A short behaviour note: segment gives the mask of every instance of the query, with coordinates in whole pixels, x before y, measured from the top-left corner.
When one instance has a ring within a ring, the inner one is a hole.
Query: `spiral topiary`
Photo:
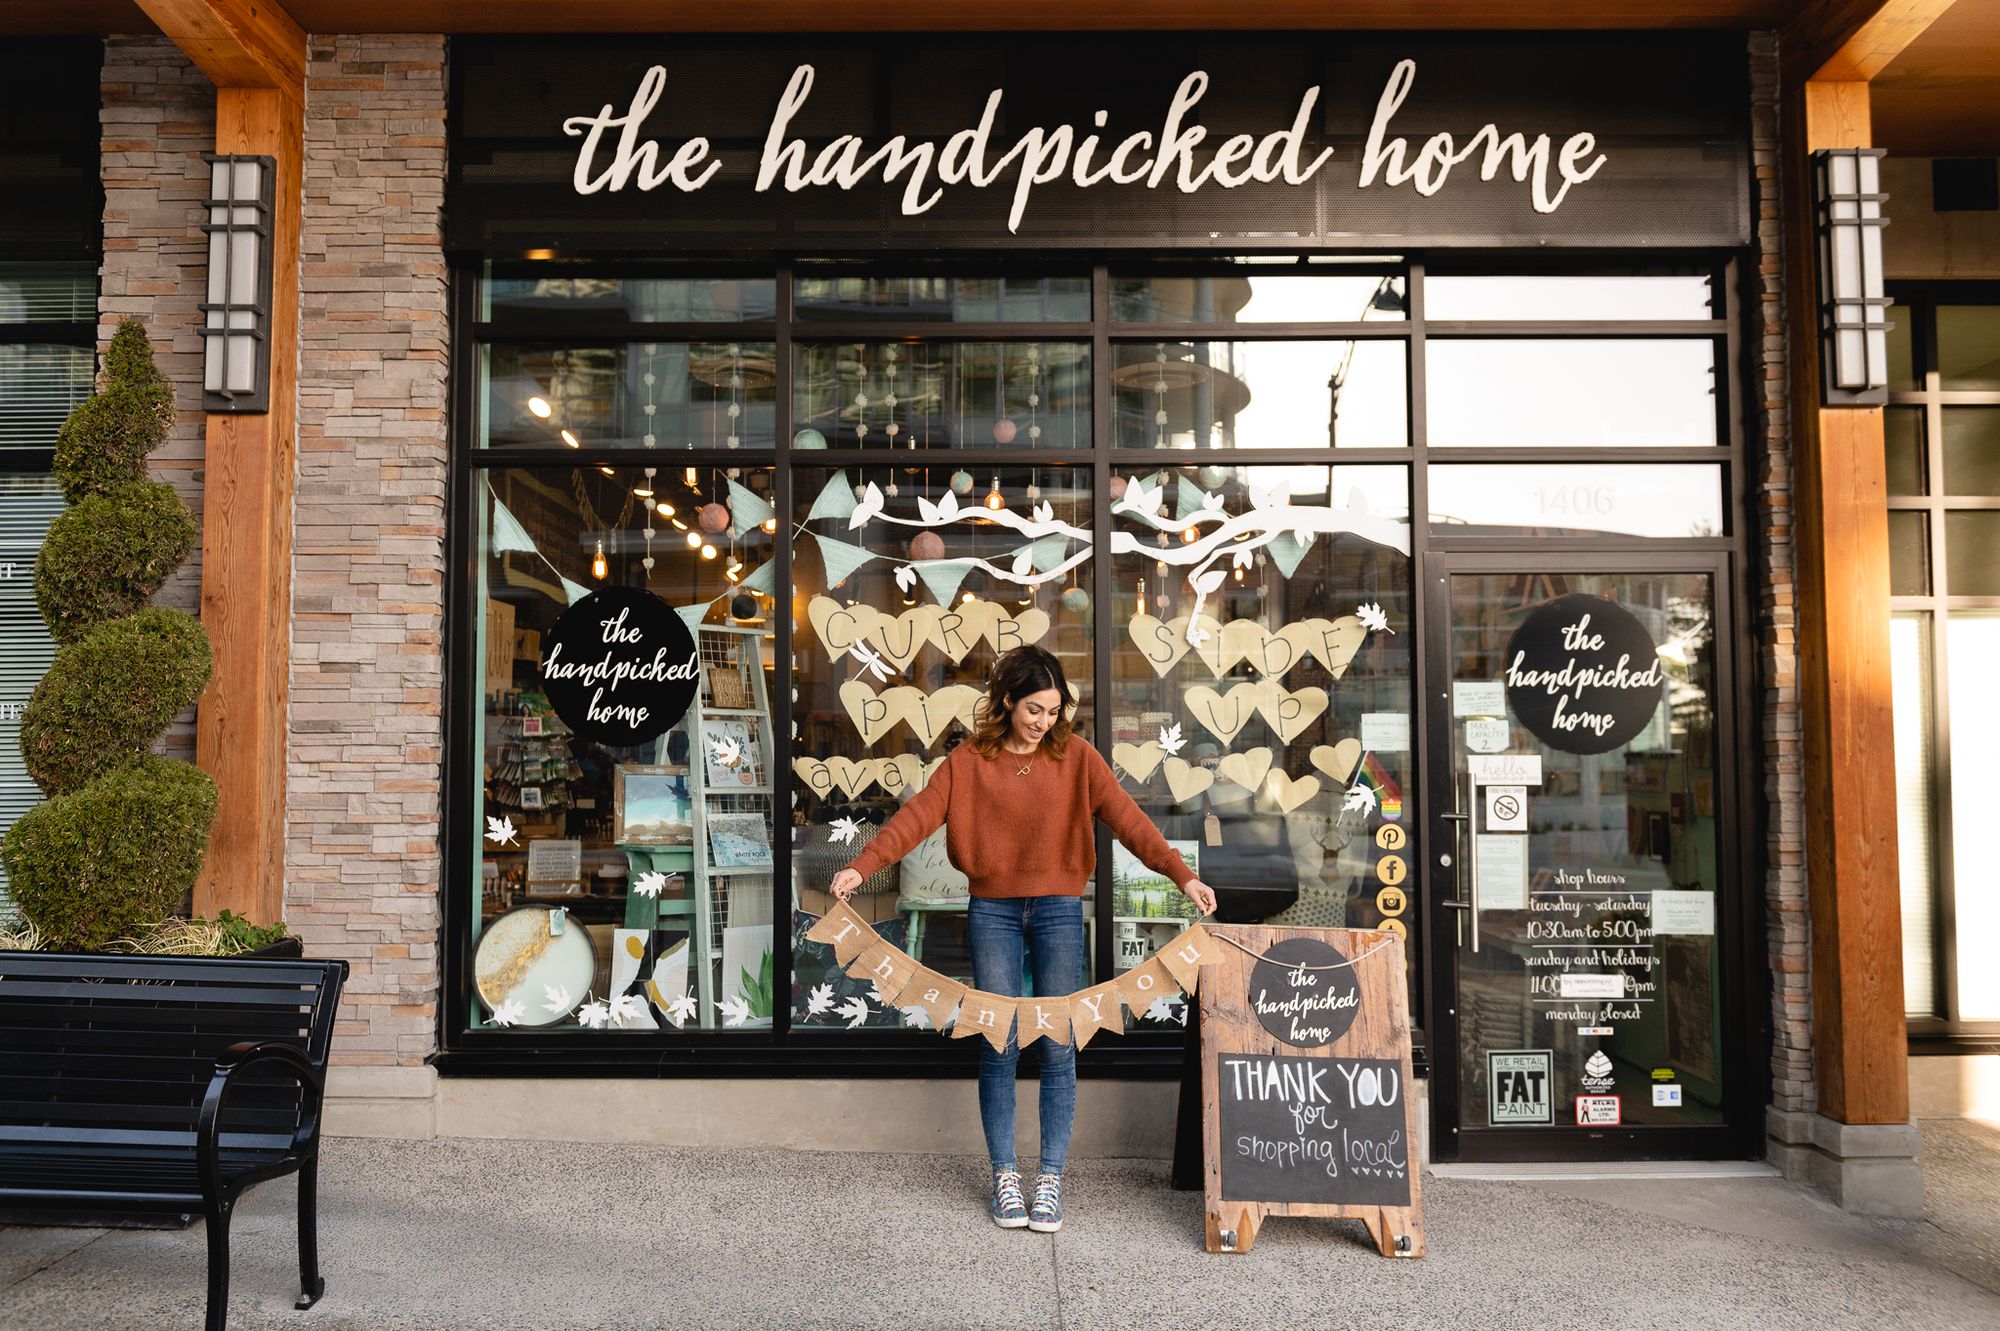
[[[176,715],[193,703],[207,681],[212,663],[206,631],[191,616],[146,604],[193,549],[197,523],[172,487],[149,479],[145,459],[163,441],[174,417],[171,386],[158,371],[142,324],[123,320],[106,351],[96,394],[75,409],[59,432],[54,471],[71,506],[52,526],[36,568],[36,598],[53,637],[64,645],[22,715],[21,749],[28,772],[51,798],[19,819],[0,842],[0,852],[18,908],[54,949],[97,949],[167,916],[192,888],[205,855],[217,801],[213,781],[192,765],[159,757],[150,751]]]

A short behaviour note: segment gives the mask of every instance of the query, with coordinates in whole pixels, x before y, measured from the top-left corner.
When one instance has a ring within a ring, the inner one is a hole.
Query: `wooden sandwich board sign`
[[[1266,1215],[1360,1218],[1383,1256],[1420,1257],[1424,1254],[1418,1138],[1404,954],[1400,938],[1382,931],[1281,928],[1208,924],[1207,931],[1224,940],[1219,963],[1203,970],[1199,997],[1206,1250],[1247,1254]]]

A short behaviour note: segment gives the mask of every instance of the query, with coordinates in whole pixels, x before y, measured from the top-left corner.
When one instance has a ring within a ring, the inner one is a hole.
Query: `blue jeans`
[[[1082,986],[1084,936],[1081,897],[1074,896],[1039,896],[1019,898],[971,898],[966,919],[975,987],[1000,996],[1020,996],[1025,957],[1032,961],[1035,994],[1042,997],[1067,995]],[[1041,1172],[1060,1173],[1065,1165],[1076,1105],[1075,1048],[1043,1039],[1035,1045],[1040,1052]],[[1010,1034],[1004,1052],[996,1052],[988,1041],[980,1041],[979,1101],[990,1160],[995,1169],[1015,1165],[1015,1108],[1018,1035]]]

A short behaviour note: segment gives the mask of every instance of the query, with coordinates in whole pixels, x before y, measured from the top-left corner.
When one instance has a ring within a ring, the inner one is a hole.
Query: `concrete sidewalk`
[[[295,1312],[294,1188],[288,1179],[254,1190],[236,1218],[231,1327],[246,1331],[387,1331],[392,1328],[913,1328],[1365,1327],[1606,1331],[1610,1328],[2000,1328],[2000,1131],[1965,1120],[1924,1123],[1931,1218],[1920,1224],[1862,1221],[1777,1178],[1503,1181],[1427,1176],[1428,1259],[1393,1263],[1371,1252],[1357,1223],[1271,1218],[1248,1256],[1205,1255],[1198,1195],[1170,1191],[1164,1161],[1078,1161],[1071,1167],[1069,1224],[1055,1237],[996,1230],[985,1217],[983,1160],[929,1155],[823,1155],[484,1141],[329,1140],[321,1177],[322,1239],[328,1294],[315,1310]],[[0,1329],[41,1331],[195,1328],[201,1323],[205,1239],[200,1224],[184,1232],[0,1229]]]

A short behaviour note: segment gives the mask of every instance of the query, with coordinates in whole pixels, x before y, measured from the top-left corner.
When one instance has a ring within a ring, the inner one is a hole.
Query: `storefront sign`
[[[1329,944],[1317,938],[1298,937],[1273,945],[1257,962],[1251,972],[1249,997],[1252,1009],[1265,1030],[1290,1045],[1315,1048],[1334,1043],[1352,1024],[1360,1006],[1360,993],[1346,959]]]
[[[454,44],[452,179],[446,209],[453,247],[585,249],[768,245],[828,249],[1079,244],[1173,248],[1505,245],[1509,244],[1731,246],[1748,239],[1749,164],[1741,45],[1703,36],[1456,41],[1445,37],[1026,34],[977,37],[574,39],[467,37]]]
[[[696,646],[684,621],[665,601],[640,589],[608,586],[570,605],[544,636],[541,670],[545,689],[556,714],[582,739],[609,747],[628,748],[659,737],[678,723],[692,701],[700,678]]]
[[[1631,742],[1650,724],[1663,698],[1664,677],[1653,640],[1639,620],[1617,603],[1595,596],[1572,594],[1542,604],[1515,630],[1506,651],[1506,703],[1516,718],[1543,742],[1561,751],[1585,754],[1607,753]]]

